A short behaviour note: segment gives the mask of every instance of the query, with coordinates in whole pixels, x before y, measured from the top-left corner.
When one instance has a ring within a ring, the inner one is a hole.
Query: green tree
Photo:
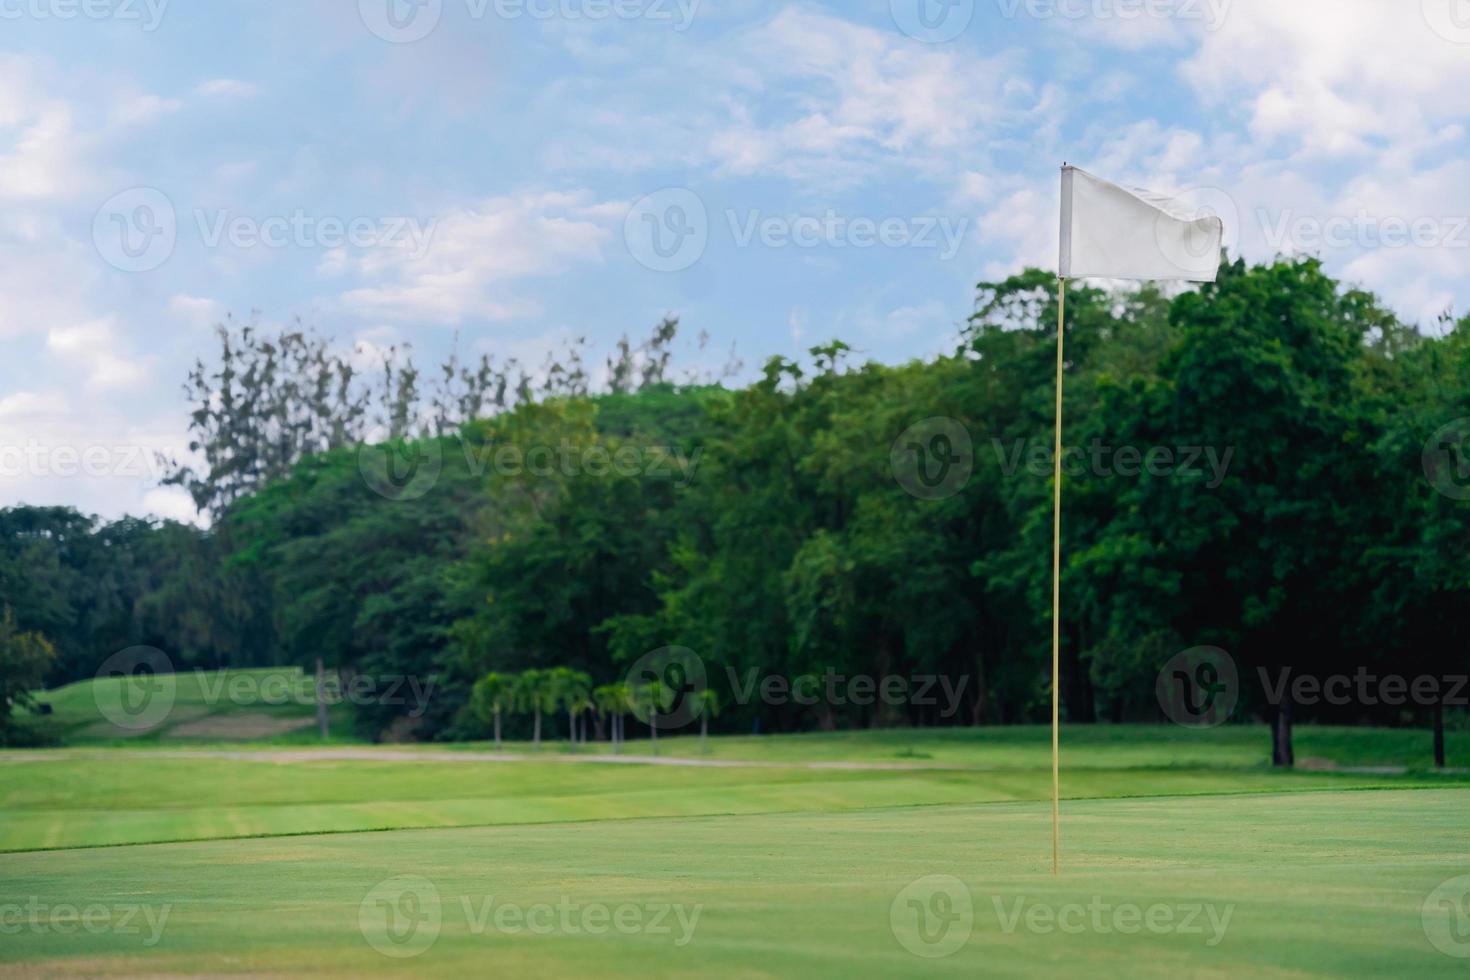
[[[491,671],[474,685],[471,701],[472,709],[481,721],[493,725],[495,747],[498,752],[502,746],[502,716],[514,703],[515,688],[517,680],[514,676]]]
[[[35,632],[17,630],[11,608],[7,604],[0,615],[0,744],[10,744],[18,738],[19,730],[13,716],[17,709],[34,706],[33,691],[42,686],[45,675],[56,655],[55,649],[45,637]]]

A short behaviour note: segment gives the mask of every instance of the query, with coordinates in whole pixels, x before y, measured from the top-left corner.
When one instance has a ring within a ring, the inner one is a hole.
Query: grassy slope
[[[0,856],[0,893],[41,903],[173,905],[159,944],[146,948],[143,936],[23,931],[0,944],[0,964],[59,973],[269,973],[306,970],[343,976],[405,970],[418,974],[632,977],[699,976],[1353,976],[1464,976],[1465,962],[1439,954],[1426,941],[1419,914],[1426,895],[1443,879],[1470,869],[1464,820],[1470,789],[1082,802],[1067,807],[1064,876],[1053,880],[1047,869],[1049,807],[1030,803],[534,826],[180,844]],[[497,904],[679,903],[702,908],[690,943],[676,947],[673,935],[472,932],[462,899],[476,910],[491,895]],[[1202,936],[1102,933],[1004,932],[993,906],[1088,904],[1096,899],[1111,904],[1204,903],[1234,907],[1223,940],[1211,948]],[[960,951],[945,959],[919,959],[900,946],[890,925],[890,908],[907,882],[932,873],[960,876],[975,901],[974,931]],[[428,877],[442,900],[442,927],[434,946],[414,960],[392,960],[370,949],[358,926],[360,905],[380,880],[405,873]]]
[[[277,730],[252,737],[250,741],[286,744],[322,744],[316,731],[313,681],[295,667],[203,672],[188,671],[149,681],[112,677],[84,680],[39,694],[37,699],[52,706],[53,714],[37,720],[57,738],[69,744],[92,745],[202,744],[237,741],[240,726]],[[141,708],[146,683],[157,697],[160,683],[167,684],[173,706],[161,723],[144,730],[134,730],[111,722],[98,705],[119,706],[125,693],[129,704]],[[356,741],[348,734],[352,715],[341,705],[329,707],[335,743]]]

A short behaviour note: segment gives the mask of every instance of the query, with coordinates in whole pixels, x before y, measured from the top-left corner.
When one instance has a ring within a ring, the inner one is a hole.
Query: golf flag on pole
[[[1056,352],[1051,645],[1052,680],[1053,874],[1059,874],[1059,677],[1063,378],[1066,286],[1067,279],[1093,277],[1137,280],[1216,281],[1223,237],[1223,220],[1214,216],[1199,217],[1185,214],[1174,201],[1152,192],[1126,189],[1064,164],[1061,176],[1061,212],[1058,290],[1058,331]]]
[[[1216,216],[1197,217],[1183,214],[1178,201],[1146,191],[1125,189],[1074,167],[1064,166],[1062,172],[1060,259],[1059,274],[1062,279],[1093,277],[1142,280],[1173,280],[1213,282],[1217,277],[1224,223]]]

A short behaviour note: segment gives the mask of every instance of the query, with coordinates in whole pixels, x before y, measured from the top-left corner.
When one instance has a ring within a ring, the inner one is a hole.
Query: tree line
[[[15,508],[0,513],[0,587],[20,629],[37,631],[57,647],[51,683],[86,677],[106,655],[135,642],[158,646],[179,666],[308,665],[318,655],[338,671],[433,677],[433,703],[421,705],[358,708],[363,733],[433,739],[490,738],[500,708],[524,725],[528,701],[478,695],[486,680],[562,669],[587,678],[588,694],[625,681],[628,666],[650,650],[675,644],[696,651],[726,709],[715,726],[731,731],[1044,721],[1049,691],[1050,460],[1056,308],[1053,275],[1033,270],[978,286],[976,304],[950,354],[893,366],[864,361],[841,341],[815,347],[805,359],[770,358],[752,384],[726,388],[721,377],[673,375],[671,319],[643,344],[623,343],[596,387],[578,355],[553,360],[525,380],[445,365],[463,397],[401,398],[385,383],[375,407],[323,396],[326,386],[240,368],[263,338],[224,330],[229,353],[190,378],[202,471],[176,471],[214,521],[208,529],[131,519],[104,524],[63,509]],[[1223,266],[1219,282],[1176,294],[1071,286],[1067,306],[1061,682],[1065,717],[1075,723],[1163,720],[1158,676],[1182,650],[1223,649],[1238,673],[1229,717],[1273,723],[1276,762],[1289,765],[1294,721],[1423,725],[1464,723],[1447,682],[1434,695],[1398,702],[1281,698],[1279,672],[1322,677],[1363,672],[1449,678],[1470,670],[1464,640],[1470,574],[1470,317],[1417,329],[1305,258]],[[731,699],[724,678],[755,676],[967,677],[956,712],[915,702]],[[273,449],[283,432],[314,433]],[[317,364],[330,346],[290,362]],[[269,396],[237,394],[273,383]]]

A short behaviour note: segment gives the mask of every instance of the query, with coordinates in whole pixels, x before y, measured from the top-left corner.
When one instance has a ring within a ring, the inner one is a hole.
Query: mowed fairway
[[[674,766],[571,761],[553,751],[534,761],[444,760],[442,750],[376,750],[334,759],[239,744],[231,754],[183,757],[159,750],[7,753],[0,762],[0,897],[0,974],[266,974],[305,969],[342,976],[392,972],[558,976],[1048,976],[1084,974],[1149,976],[1464,976],[1469,961],[1441,953],[1425,934],[1424,906],[1438,885],[1470,871],[1470,790],[1464,777],[1368,772],[1274,772],[1235,753],[1240,732],[1096,731],[1072,733],[1077,765],[1065,775],[1064,872],[1050,876],[1049,772],[1035,764],[1042,730],[853,739],[843,735],[711,741],[710,759],[761,761],[763,766]],[[1403,733],[1302,731],[1326,764],[1413,764]],[[1224,765],[1211,769],[1193,755],[1214,738]],[[667,740],[665,754],[694,756],[695,740]]]

